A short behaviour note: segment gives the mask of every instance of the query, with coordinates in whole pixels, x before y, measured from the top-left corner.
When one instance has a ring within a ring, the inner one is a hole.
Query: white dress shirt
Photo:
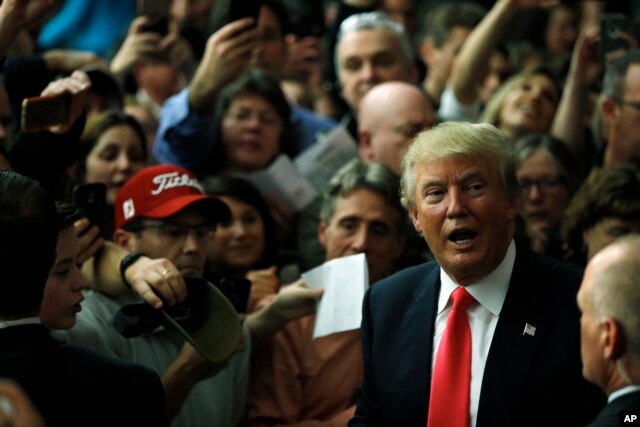
[[[479,400],[483,376],[488,354],[502,307],[506,297],[515,260],[516,252],[515,245],[512,239],[504,258],[496,269],[480,280],[465,287],[475,300],[466,311],[469,321],[472,339],[472,357],[470,391],[470,427],[476,427]],[[452,305],[451,293],[459,286],[440,268],[441,285],[435,327],[433,347],[432,370],[440,343]]]

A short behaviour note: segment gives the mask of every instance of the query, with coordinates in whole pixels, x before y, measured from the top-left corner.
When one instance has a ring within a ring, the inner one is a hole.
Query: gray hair
[[[340,77],[340,65],[338,55],[338,46],[345,35],[363,30],[386,29],[395,34],[399,42],[402,56],[407,65],[412,65],[415,58],[414,50],[409,37],[403,25],[391,19],[387,13],[376,11],[356,14],[351,16],[344,20],[340,26],[337,36],[334,52],[334,60],[336,75]]]
[[[507,135],[491,124],[483,123],[476,124],[452,121],[442,123],[417,135],[411,144],[402,162],[401,194],[402,205],[407,209],[415,207],[415,192],[416,182],[415,169],[417,164],[424,161],[442,160],[455,157],[466,158],[474,158],[482,157],[490,159],[501,175],[505,192],[509,197],[516,198],[520,192],[515,172],[515,162],[513,152],[513,144]]]
[[[320,217],[325,223],[329,223],[335,212],[336,205],[339,198],[348,196],[352,192],[359,189],[367,189],[383,197],[386,202],[398,212],[399,220],[397,227],[398,231],[403,239],[408,229],[408,218],[400,203],[399,192],[399,179],[389,168],[379,163],[366,163],[357,158],[352,160],[339,169],[324,188],[322,194],[322,205],[320,211]]]
[[[640,235],[627,235],[620,238],[611,244],[620,248],[624,253],[606,266],[594,276],[594,283],[591,302],[597,317],[610,316],[621,324],[627,341],[627,350],[636,356],[640,356],[640,313],[638,309],[640,305],[640,256],[637,251],[640,246]]]

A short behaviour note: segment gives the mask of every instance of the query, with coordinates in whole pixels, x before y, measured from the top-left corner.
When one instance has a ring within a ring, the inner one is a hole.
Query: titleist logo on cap
[[[152,181],[152,182],[158,186],[150,191],[152,195],[158,195],[163,191],[169,189],[183,186],[195,188],[203,193],[203,189],[195,178],[192,178],[186,174],[179,175],[179,172],[173,172],[171,173],[163,174],[155,176]]]

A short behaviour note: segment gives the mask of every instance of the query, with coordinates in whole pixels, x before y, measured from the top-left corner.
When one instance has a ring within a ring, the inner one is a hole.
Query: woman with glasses
[[[237,172],[251,172],[266,168],[281,152],[293,158],[297,153],[297,142],[290,119],[291,109],[277,81],[263,70],[248,70],[222,89],[217,102],[215,120],[217,124],[216,130],[218,134],[217,143],[212,153],[198,166],[190,168],[200,177]]]
[[[531,134],[517,140],[515,144],[516,174],[520,184],[522,201],[520,211],[528,238],[533,249],[551,256],[562,257],[562,243],[559,232],[564,213],[572,197],[580,182],[582,175],[580,167],[570,149],[561,141],[547,134]]]

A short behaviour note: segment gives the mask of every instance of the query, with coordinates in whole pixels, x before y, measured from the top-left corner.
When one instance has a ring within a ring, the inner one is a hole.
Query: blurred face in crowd
[[[385,28],[376,28],[374,29],[364,29],[345,34],[336,47],[339,72],[339,79],[341,87],[341,95],[353,111],[357,111],[362,98],[367,91],[379,83],[396,80],[411,83],[415,82],[416,74],[414,64],[407,64],[402,55],[399,38],[393,31]]]
[[[360,154],[363,159],[372,162],[379,162],[390,168],[396,175],[400,176],[402,159],[407,150],[412,139],[421,131],[433,126],[436,121],[432,108],[426,98],[418,88],[411,85],[399,82],[388,82],[377,86],[364,96],[358,116]]]
[[[550,14],[545,33],[545,42],[547,50],[554,53],[570,53],[578,34],[578,23],[576,13],[569,7],[561,5],[553,9]]]
[[[392,19],[402,24],[407,32],[411,35],[415,30],[416,25],[415,18],[415,7],[414,0],[384,0],[382,3],[382,10],[386,12]]]
[[[220,271],[241,272],[242,276],[260,260],[265,250],[265,227],[262,217],[256,208],[236,198],[227,196],[219,196],[218,198],[226,203],[231,211],[231,222],[224,224],[219,224],[216,229],[215,237],[209,241],[207,252],[207,259],[218,267]]]
[[[401,253],[404,247],[398,226],[400,219],[400,212],[395,208],[389,205],[383,197],[377,193],[364,188],[354,190],[343,197],[339,197],[336,203],[334,212],[328,223],[321,221],[319,228],[319,239],[326,250],[326,260],[362,253],[366,255],[369,272],[369,278],[371,285],[389,274],[392,267],[392,263]]]
[[[186,23],[204,33],[208,29],[209,21],[209,15],[213,4],[213,0],[171,0],[171,15],[179,24]]]
[[[507,196],[501,175],[495,165],[487,157],[473,158],[453,157],[435,160],[425,160],[415,165],[415,207],[410,208],[410,214],[416,230],[423,235],[430,249],[441,266],[457,284],[466,285],[482,278],[494,270],[502,261],[513,235],[515,218],[517,214],[516,201]]]
[[[77,313],[81,311],[80,303],[84,298],[81,291],[87,287],[86,281],[80,271],[77,262],[77,256],[79,252],[78,238],[74,227],[70,225],[59,232],[56,250],[56,260],[49,274],[44,290],[40,313],[41,322],[49,329],[70,329],[75,325]]]
[[[640,219],[636,220],[611,217],[606,217],[598,221],[594,226],[583,232],[583,237],[587,247],[587,254],[589,260],[606,246],[618,238],[628,234],[640,234]]]
[[[282,131],[282,121],[273,105],[261,96],[250,94],[240,94],[232,101],[222,119],[221,128],[223,145],[228,164],[228,169],[233,171],[250,172],[265,168],[272,160],[280,150],[280,138]]]
[[[287,53],[286,45],[281,26],[276,14],[269,7],[261,6],[258,22],[258,27],[261,32],[261,42],[259,47],[252,53],[251,62],[251,67],[261,69],[267,72],[275,78],[279,80],[283,77],[283,69]]]
[[[570,200],[569,190],[566,181],[559,166],[545,150],[539,149],[523,161],[517,172],[517,177],[522,189],[523,202],[521,212],[535,230],[544,230],[558,227],[562,221],[565,210]]]
[[[624,81],[624,93],[621,100],[614,101],[610,97],[605,100],[602,107],[609,131],[604,159],[605,166],[624,163],[635,163],[640,164],[640,107],[631,103],[640,103],[640,63],[631,63],[628,68]]]
[[[111,205],[115,204],[116,194],[124,183],[132,176],[145,166],[146,161],[143,148],[144,141],[140,140],[137,134],[129,125],[119,124],[109,128],[101,134],[86,160],[86,172],[84,181],[88,183],[101,182],[107,184],[107,193],[106,197],[107,203]]]
[[[493,95],[504,81],[508,78],[510,70],[508,59],[505,54],[495,49],[490,58],[488,66],[487,74],[480,89],[480,98],[484,103],[488,102]]]
[[[194,203],[172,216],[162,219],[142,219],[142,230],[133,232],[132,231],[116,230],[116,242],[130,251],[140,252],[153,259],[165,258],[172,262],[183,275],[202,276],[204,269],[207,245],[213,234],[215,228],[207,219],[203,209],[199,207],[198,203]]]
[[[435,82],[443,88],[448,80],[451,73],[455,58],[460,50],[462,45],[470,33],[472,29],[461,25],[452,27],[448,37],[442,46],[438,46],[430,39],[425,40],[422,44],[421,49],[421,56],[428,68],[428,74],[427,79]]]
[[[167,99],[180,91],[186,84],[186,79],[183,73],[173,65],[162,61],[148,61],[146,62],[137,64],[134,68],[134,72],[136,83],[139,87],[145,90],[150,99],[161,106]]]
[[[505,97],[499,116],[499,128],[512,135],[520,135],[533,132],[544,133],[550,129],[553,120],[560,95],[552,80],[544,74],[535,74],[526,78],[512,89]]]

